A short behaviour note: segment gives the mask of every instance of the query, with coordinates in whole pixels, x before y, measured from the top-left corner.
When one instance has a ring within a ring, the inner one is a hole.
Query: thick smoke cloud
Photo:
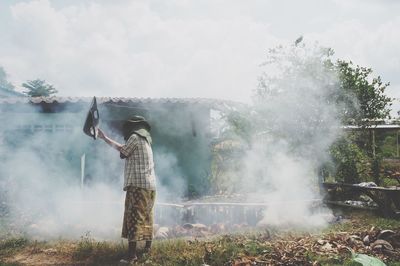
[[[10,75],[10,80],[17,85],[28,79],[43,78],[55,85],[62,95],[84,96],[179,97],[201,97],[224,98],[250,102],[251,89],[257,86],[258,64],[266,48],[296,37],[301,33],[336,49],[338,56],[375,69],[377,73],[388,73],[383,79],[392,81],[392,88],[398,87],[398,56],[399,37],[397,33],[400,23],[398,14],[394,14],[399,3],[384,1],[384,5],[369,1],[351,3],[347,1],[309,2],[313,8],[304,10],[305,3],[292,3],[289,10],[286,2],[273,4],[269,1],[261,1],[254,5],[244,4],[239,1],[211,1],[204,4],[176,1],[166,3],[154,2],[121,1],[111,4],[107,1],[64,1],[17,1],[7,5],[1,2],[0,30],[0,63]],[[335,90],[335,77],[325,72],[312,53],[299,57],[309,64],[318,81],[294,69],[282,81],[268,84],[284,91],[273,97],[267,97],[255,104],[256,119],[262,126],[256,136],[250,140],[251,148],[244,156],[242,182],[236,182],[244,188],[253,189],[255,196],[248,201],[260,200],[274,202],[266,212],[265,223],[276,224],[298,221],[300,225],[324,224],[324,215],[316,215],[310,201],[320,197],[315,184],[318,166],[326,159],[326,149],[338,135],[339,123],[335,116],[338,107],[324,100]],[[32,138],[20,139],[23,149],[5,146],[0,138],[2,162],[0,172],[5,178],[1,180],[1,198],[14,203],[10,215],[26,215],[14,226],[25,228],[29,234],[44,236],[62,235],[76,237],[88,231],[99,237],[118,238],[122,214],[123,193],[121,189],[122,163],[115,152],[102,144],[96,142],[104,158],[116,158],[106,161],[108,171],[102,172],[104,161],[92,165],[99,181],[82,190],[80,182],[80,169],[60,172],[68,162],[68,154],[62,153],[65,137],[50,143],[46,137],[38,135]],[[185,181],[177,166],[177,158],[164,149],[156,153],[159,170],[176,181],[176,190],[172,192],[160,187],[159,200],[164,201],[184,194]],[[52,154],[60,154],[54,158],[37,152],[44,147]],[[73,140],[80,140],[82,132],[73,131]],[[275,73],[276,69],[264,68],[267,74]],[[89,144],[76,141],[73,145],[84,146]],[[86,154],[87,161],[91,159],[90,154]]]
[[[244,115],[242,123],[247,120],[248,133],[237,136],[244,143],[248,143],[248,147],[242,158],[242,163],[236,180],[229,180],[238,190],[249,194],[247,201],[254,202],[265,202],[269,204],[264,213],[264,218],[259,224],[300,226],[305,228],[325,226],[332,216],[329,210],[321,206],[321,199],[323,192],[319,190],[319,170],[322,165],[330,160],[328,151],[330,146],[340,135],[340,123],[339,116],[341,108],[335,99],[341,92],[335,70],[326,62],[332,51],[317,46],[307,47],[301,43],[296,45],[271,49],[266,62],[263,67],[264,73],[260,79],[260,86],[255,95],[253,110]]]
[[[123,212],[124,197],[123,186],[123,163],[117,151],[109,147],[102,140],[94,140],[84,135],[79,125],[83,125],[84,113],[69,113],[67,109],[64,113],[49,114],[43,113],[33,107],[22,113],[2,113],[0,117],[3,128],[0,135],[0,218],[2,222],[0,230],[0,238],[7,234],[16,235],[23,234],[36,239],[55,239],[60,238],[77,239],[88,233],[96,239],[120,240]],[[161,173],[157,181],[157,202],[171,202],[178,201],[185,195],[187,185],[181,173],[174,153],[166,150],[158,150],[155,155],[157,173]],[[100,125],[107,134],[123,144],[122,136],[105,122]],[[164,211],[162,221],[155,220],[159,222],[177,223],[179,219]],[[81,180],[81,159],[83,155],[85,159],[85,178]],[[106,116],[106,110],[100,107],[100,114]],[[66,128],[59,126],[72,125]]]

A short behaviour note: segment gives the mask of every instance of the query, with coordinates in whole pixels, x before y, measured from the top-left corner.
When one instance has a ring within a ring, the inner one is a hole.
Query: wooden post
[[[398,158],[399,156],[399,130],[397,130],[396,135],[397,136],[396,141],[397,155]]]
[[[372,133],[372,145],[373,157],[375,158],[376,153],[375,148],[375,131],[373,128]]]
[[[81,188],[83,188],[85,179],[85,158],[86,156],[84,152],[81,157]]]

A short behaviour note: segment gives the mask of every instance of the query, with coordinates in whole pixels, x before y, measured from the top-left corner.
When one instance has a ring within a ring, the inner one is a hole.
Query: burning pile
[[[321,265],[321,261],[338,264],[343,263],[343,258],[349,258],[358,254],[368,254],[369,256],[376,257],[384,261],[398,261],[400,258],[400,231],[382,230],[373,227],[368,231],[363,231],[352,233],[345,232],[326,234],[322,239],[311,235],[295,236],[290,234],[282,235],[260,234],[255,239],[242,236],[224,236],[224,238],[229,238],[227,242],[234,242],[243,247],[244,251],[238,254],[237,258],[233,259],[230,265],[238,266],[257,265]],[[206,250],[205,261],[211,263],[215,252],[217,254],[218,244],[214,242],[206,246]],[[253,253],[247,249],[252,246],[257,251]]]
[[[172,226],[170,227],[155,225],[155,239],[167,239],[172,238],[187,237],[202,238],[226,233],[243,231],[250,228],[249,224],[244,223],[242,224],[216,223],[209,226],[199,223],[193,223],[195,224],[188,223],[184,223],[186,224]]]

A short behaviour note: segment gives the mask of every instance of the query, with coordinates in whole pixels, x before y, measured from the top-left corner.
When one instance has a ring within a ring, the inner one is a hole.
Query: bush
[[[337,181],[341,182],[354,184],[355,183],[359,183],[362,181],[362,177],[368,175],[369,169],[369,158],[356,144],[352,143],[350,139],[343,137],[337,141],[331,146],[330,151],[331,156],[334,164],[334,169],[333,171]]]

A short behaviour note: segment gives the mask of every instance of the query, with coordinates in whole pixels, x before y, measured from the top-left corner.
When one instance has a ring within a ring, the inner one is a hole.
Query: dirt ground
[[[4,259],[3,263],[7,264],[36,265],[78,265],[80,264],[67,255],[51,254],[44,252],[33,253],[28,250],[24,250],[10,257]]]
[[[400,221],[377,217],[368,213],[352,213],[344,214],[340,222],[331,225],[322,232],[309,232],[278,228],[267,228],[232,234],[216,235],[204,238],[175,238],[155,241],[151,253],[141,256],[136,265],[230,265],[236,266],[259,265],[356,265],[352,260],[352,254],[364,254],[379,259],[388,265],[400,265]],[[79,241],[56,241],[40,242],[27,239],[15,238],[3,239],[0,243],[0,265],[119,265],[119,260],[126,255],[126,244],[119,242],[99,242],[86,236]]]

